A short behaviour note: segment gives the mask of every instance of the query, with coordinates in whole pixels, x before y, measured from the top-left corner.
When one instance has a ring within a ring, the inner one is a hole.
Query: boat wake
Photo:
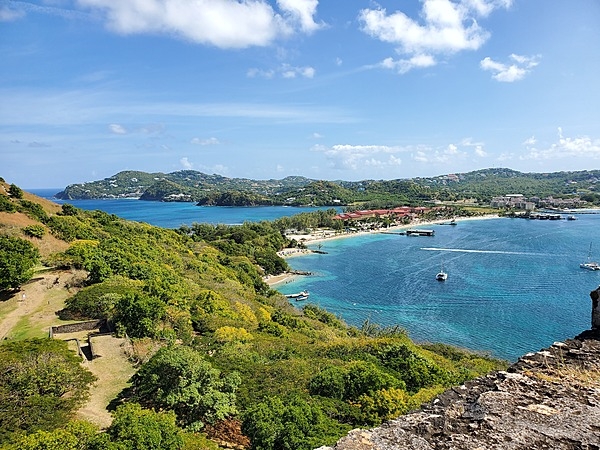
[[[485,250],[469,249],[443,248],[435,248],[429,247],[427,248],[421,248],[421,250],[430,251],[444,251],[448,252],[469,253],[497,254],[516,255],[539,256],[549,256],[549,254],[543,253],[520,252],[510,251]]]

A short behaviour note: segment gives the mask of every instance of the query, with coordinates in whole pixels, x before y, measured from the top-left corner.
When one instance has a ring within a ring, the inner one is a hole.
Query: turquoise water
[[[308,301],[325,308],[353,325],[360,326],[366,319],[382,325],[401,325],[416,341],[443,342],[513,360],[530,351],[535,351],[576,335],[590,327],[591,307],[589,292],[600,285],[600,271],[592,272],[579,268],[579,264],[587,259],[589,246],[592,241],[596,260],[600,260],[600,215],[579,215],[576,221],[549,221],[514,219],[500,219],[461,221],[457,226],[434,225],[435,237],[424,237],[377,234],[325,241],[322,248],[327,254],[312,254],[287,260],[294,269],[309,271],[314,274],[276,288],[286,294],[308,289],[311,295]],[[199,207],[187,203],[163,203],[128,200],[68,201],[82,209],[98,209],[130,219],[170,228],[195,222],[236,224],[249,220],[269,220],[311,209],[274,207],[246,208]],[[449,276],[445,282],[436,282],[435,277],[442,263]],[[36,192],[50,198],[60,189]]]
[[[513,360],[530,351],[535,351],[576,335],[590,327],[591,307],[589,292],[600,285],[600,271],[592,272],[581,269],[578,264],[586,260],[591,239],[600,252],[600,215],[580,215],[577,221],[547,221],[516,219],[497,219],[462,221],[456,226],[431,226],[435,231],[435,237],[421,237],[377,234],[359,237],[325,241],[321,249],[329,254],[313,254],[287,260],[294,269],[310,271],[314,274],[277,287],[283,293],[310,290],[310,301],[340,316],[350,324],[360,326],[366,319],[381,325],[401,325],[416,341],[443,342]],[[449,276],[445,282],[436,281],[435,277],[442,263]]]

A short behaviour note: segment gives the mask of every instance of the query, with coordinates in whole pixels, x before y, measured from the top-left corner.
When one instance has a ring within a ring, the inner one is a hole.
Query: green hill
[[[254,449],[288,448],[309,449],[334,442],[351,428],[375,425],[408,411],[446,388],[505,365],[500,361],[440,344],[421,346],[412,342],[400,328],[382,328],[366,322],[362,328],[352,328],[332,314],[311,304],[299,309],[263,282],[263,275],[284,271],[288,265],[274,253],[289,244],[280,231],[291,219],[233,227],[200,225],[175,231],[127,221],[100,211],[83,211],[66,204],[60,208],[10,196],[6,187],[0,194],[5,209],[0,214],[0,226],[16,215],[28,218],[22,223],[35,224],[41,237],[33,237],[14,223],[0,227],[0,233],[38,245],[49,236],[65,244],[60,250],[43,253],[42,262],[53,269],[81,269],[88,274],[85,286],[67,300],[59,315],[65,319],[106,319],[119,334],[147,347],[151,341],[162,350],[144,359],[130,385],[112,404],[130,406],[118,408],[113,424],[106,433],[96,433],[90,442],[100,439],[123,442],[122,425],[136,430],[131,421],[152,421],[152,426],[174,435],[172,448],[182,448],[189,439],[204,439],[202,433],[243,443],[247,438]],[[35,431],[78,436],[71,425],[58,424],[43,417],[23,428],[7,428],[0,438],[4,442],[46,438]],[[9,347],[0,346],[0,369],[4,370],[20,357],[19,345],[30,346],[33,352],[54,352],[47,346],[12,340]],[[52,402],[54,393],[38,391],[35,402]],[[0,388],[2,399],[11,398],[14,383]],[[34,382],[28,378],[21,380],[18,390]],[[25,405],[34,400],[25,389]],[[8,413],[6,407],[0,413],[0,423]],[[150,432],[150,425],[140,428],[142,434]],[[313,216],[325,221],[323,211]],[[222,430],[236,430],[233,437]]]
[[[481,204],[488,204],[492,197],[513,193],[541,197],[552,196],[567,197],[576,195],[593,204],[600,204],[600,194],[599,190],[600,170],[571,172],[541,173],[524,173],[504,168],[494,168],[465,173],[449,174],[434,177],[392,180],[335,181],[313,180],[302,177],[289,177],[279,180],[255,180],[240,178],[230,178],[188,170],[168,173],[121,172],[107,179],[68,186],[55,196],[62,199],[123,198],[139,198],[143,200],[168,201],[193,201],[203,205],[242,206],[266,205],[321,206],[390,207],[406,204],[420,204],[436,201],[475,199]]]

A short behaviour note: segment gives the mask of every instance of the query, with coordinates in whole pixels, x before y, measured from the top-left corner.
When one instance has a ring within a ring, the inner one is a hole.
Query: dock
[[[435,231],[434,230],[420,229],[410,229],[406,231],[406,235],[411,236],[415,235],[418,236],[434,236]]]

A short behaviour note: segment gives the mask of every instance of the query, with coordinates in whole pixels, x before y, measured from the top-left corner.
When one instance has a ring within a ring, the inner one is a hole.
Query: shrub
[[[45,235],[46,231],[45,227],[41,225],[31,225],[23,228],[23,230],[24,234],[30,237],[41,238]]]
[[[220,343],[227,343],[236,341],[239,342],[247,342],[253,339],[253,336],[244,328],[240,328],[229,326],[225,326],[217,329],[214,334],[216,341]]]
[[[189,347],[181,346],[161,348],[132,378],[133,390],[133,399],[145,405],[174,411],[180,424],[195,429],[201,428],[205,422],[212,423],[217,420],[221,420],[236,412],[236,391],[240,381],[239,375],[235,372],[227,376],[222,376],[220,371],[216,369],[197,352]]]

